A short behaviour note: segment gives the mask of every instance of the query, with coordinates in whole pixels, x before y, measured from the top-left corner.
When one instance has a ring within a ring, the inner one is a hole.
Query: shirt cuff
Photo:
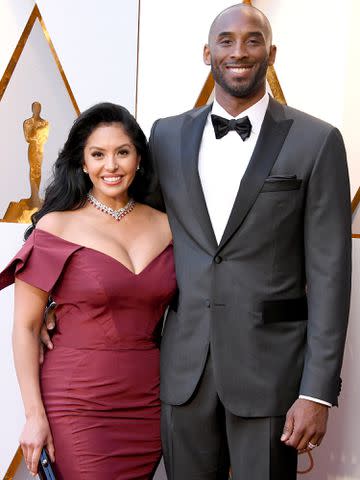
[[[308,400],[321,404],[325,405],[329,407],[332,407],[332,404],[323,400],[312,397],[311,396],[299,395],[299,398],[302,399]]]

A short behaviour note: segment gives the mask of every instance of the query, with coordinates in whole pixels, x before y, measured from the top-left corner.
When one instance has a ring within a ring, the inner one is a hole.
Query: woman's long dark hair
[[[92,186],[89,176],[83,172],[84,154],[84,147],[89,137],[98,126],[106,124],[118,123],[122,126],[134,145],[137,152],[141,157],[140,168],[129,188],[129,196],[140,202],[144,201],[149,192],[151,180],[151,168],[148,145],[145,135],[135,119],[126,108],[112,103],[99,103],[81,113],[74,123],[69,133],[68,138],[53,167],[53,179],[46,189],[43,204],[39,211],[32,215],[32,224],[25,233],[25,239],[29,236],[42,216],[49,212],[75,210],[84,206],[86,201],[86,195]]]

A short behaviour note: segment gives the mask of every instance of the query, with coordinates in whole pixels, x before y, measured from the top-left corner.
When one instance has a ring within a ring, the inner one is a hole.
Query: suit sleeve
[[[155,133],[156,127],[159,121],[158,119],[153,125],[151,131],[149,142],[150,155],[151,171],[151,181],[150,192],[146,199],[146,203],[155,208],[162,211],[165,211],[165,206],[161,189],[157,167],[156,158],[156,144]]]
[[[333,128],[327,136],[317,157],[309,180],[304,217],[304,242],[308,305],[308,317],[307,344],[304,367],[300,389],[300,395],[315,397],[335,405],[340,391],[341,381],[340,377],[349,312],[351,280],[351,217],[350,194],[345,148],[340,132]]]

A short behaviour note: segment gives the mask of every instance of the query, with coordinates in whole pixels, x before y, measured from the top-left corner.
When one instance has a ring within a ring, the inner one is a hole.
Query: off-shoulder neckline
[[[134,276],[140,276],[150,268],[155,262],[159,258],[168,251],[169,248],[173,246],[173,240],[171,240],[167,246],[146,265],[141,271],[137,273],[130,269],[120,261],[116,258],[100,250],[99,250],[67,240],[60,236],[39,228],[35,228],[33,232],[35,234],[39,233],[44,234],[57,239],[67,244],[72,245],[76,247],[94,252],[97,254],[102,255],[111,260],[112,260],[119,265],[125,270]]]

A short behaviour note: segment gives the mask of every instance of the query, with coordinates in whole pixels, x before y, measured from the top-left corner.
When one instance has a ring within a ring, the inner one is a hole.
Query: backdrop
[[[49,137],[44,146],[43,171],[40,192],[51,174],[51,167],[71,125],[78,112],[99,101],[106,100],[122,104],[135,114],[147,134],[155,119],[187,110],[193,106],[208,76],[208,68],[202,63],[202,51],[212,19],[222,9],[234,3],[222,0],[121,0],[63,0],[59,2],[24,0],[0,0],[0,140],[1,144],[0,205],[0,219],[10,203],[29,196],[29,161],[22,123],[32,115],[31,103],[38,100],[42,106],[41,116],[49,122]],[[358,57],[360,4],[357,0],[319,0],[312,2],[277,0],[253,0],[253,4],[265,12],[273,26],[274,42],[278,47],[276,71],[288,104],[335,124],[343,133],[347,147],[353,197],[360,185],[360,169],[358,161],[360,150],[357,115],[360,110]],[[359,258],[360,254],[359,240],[354,239],[354,257],[353,291],[349,331],[343,373],[343,388],[339,408],[331,411],[328,434],[321,448],[314,451],[315,467],[310,474],[298,477],[313,480],[360,480],[360,445],[358,441],[357,406],[360,402],[358,381],[360,330],[358,323],[360,308],[357,292],[360,284]],[[0,477],[27,479],[23,465],[13,461],[23,420],[23,411],[14,371],[11,350],[12,300],[13,292],[11,287],[0,294],[0,378],[3,393],[0,402]],[[0,223],[0,269],[4,266],[21,244],[25,224]],[[156,480],[165,480],[164,472],[160,466]]]

